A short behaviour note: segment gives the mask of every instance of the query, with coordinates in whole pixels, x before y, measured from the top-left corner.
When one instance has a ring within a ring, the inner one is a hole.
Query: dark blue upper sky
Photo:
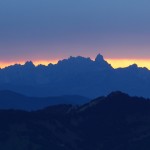
[[[9,61],[40,60],[47,60],[58,59],[70,56],[71,55],[80,55],[93,57],[98,53],[102,53],[105,57],[114,58],[150,58],[150,0],[1,0],[0,3],[0,60],[8,62]]]

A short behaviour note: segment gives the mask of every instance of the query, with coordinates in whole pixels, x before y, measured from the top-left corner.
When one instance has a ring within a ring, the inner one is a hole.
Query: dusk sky
[[[150,0],[1,0],[0,3],[0,67],[15,63],[21,63],[30,60],[34,61],[36,64],[39,63],[55,62],[60,59],[66,58],[70,56],[75,56],[80,55],[94,59],[97,54],[100,53],[115,67],[128,65],[135,62],[140,66],[146,66],[150,68]],[[121,59],[123,63],[119,63]]]

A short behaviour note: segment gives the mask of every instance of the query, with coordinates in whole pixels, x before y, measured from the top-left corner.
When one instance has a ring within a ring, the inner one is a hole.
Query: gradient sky
[[[141,66],[146,66],[150,68],[150,50],[150,0],[0,0],[0,65],[1,67],[9,64],[19,62],[21,63],[28,60],[32,60],[36,63],[40,63],[55,62],[59,59],[69,57],[70,55],[75,56],[79,55],[93,58],[100,52],[106,59],[117,67],[122,65],[119,60],[124,60],[126,65],[130,62],[136,62]]]

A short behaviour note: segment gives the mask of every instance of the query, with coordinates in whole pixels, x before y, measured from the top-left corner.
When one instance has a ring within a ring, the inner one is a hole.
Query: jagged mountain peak
[[[100,54],[98,54],[95,59],[96,63],[97,62],[105,61],[103,56]]]
[[[35,67],[35,66],[32,61],[28,61],[26,62],[25,62],[24,66],[29,67]]]
[[[82,63],[87,62],[91,62],[93,61],[89,58],[87,58],[80,56],[75,56],[77,57],[71,56],[67,59],[64,59],[59,61],[58,64],[67,63],[74,63],[72,62],[77,63]]]
[[[101,54],[98,54],[95,59],[95,63],[99,65],[101,69],[112,69],[112,67],[104,58]]]

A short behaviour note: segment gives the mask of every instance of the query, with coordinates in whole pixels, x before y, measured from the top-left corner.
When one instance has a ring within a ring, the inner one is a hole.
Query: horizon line
[[[104,58],[104,60],[108,62],[114,69],[121,68],[125,68],[130,66],[134,64],[135,64],[139,67],[150,69],[150,59],[146,58],[145,59],[141,58]],[[58,60],[30,60],[24,61],[10,62],[6,63],[8,62],[0,62],[0,68],[3,69],[8,67],[13,66],[17,64],[19,65],[23,65],[27,62],[32,62],[36,67],[40,65],[48,66],[50,64],[54,64],[52,65],[58,64],[58,62],[65,59],[69,59],[71,56],[70,57]],[[80,56],[84,58],[89,58],[94,61],[95,61],[95,58],[93,59],[89,57],[86,57]],[[72,57],[74,57],[73,55]],[[75,57],[77,57],[76,55]]]

